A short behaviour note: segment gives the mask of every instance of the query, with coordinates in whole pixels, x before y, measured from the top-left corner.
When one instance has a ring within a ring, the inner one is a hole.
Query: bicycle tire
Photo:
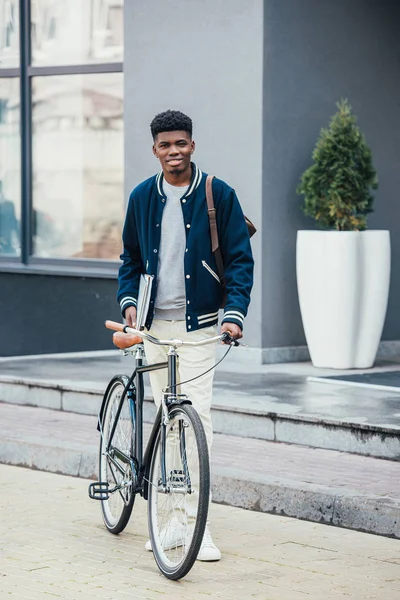
[[[123,374],[113,378],[109,383],[101,424],[101,430],[99,454],[99,469],[100,481],[107,481],[112,487],[121,482],[122,477],[119,472],[105,455],[105,451],[122,394],[126,388],[129,378]],[[107,499],[101,501],[103,520],[108,530],[114,534],[120,533],[126,526],[130,518],[135,498],[134,490],[129,486],[120,491],[115,492]],[[112,444],[129,456],[134,445],[134,425],[129,406],[130,399],[125,396]],[[132,480],[130,469],[126,469],[126,476],[130,475]]]
[[[160,491],[161,425],[154,445],[149,472],[148,520],[151,544],[156,562],[161,572],[169,579],[176,580],[185,576],[193,566],[199,552],[206,526],[210,495],[210,469],[207,442],[200,416],[190,404],[172,406],[169,411],[170,422],[167,427],[166,447],[168,480],[172,490],[176,489],[187,490],[177,492],[178,497],[186,497],[183,510],[171,500],[173,492],[167,493]],[[180,529],[178,545],[167,548],[168,533],[167,528],[175,518],[174,527]],[[159,517],[162,507],[171,504],[173,515],[169,522]],[[182,459],[181,438],[185,439],[185,458]],[[176,424],[179,430],[179,452],[177,449]],[[195,517],[193,511],[195,502],[197,511]],[[182,469],[177,468],[180,460]],[[182,548],[180,558],[178,547]],[[196,473],[196,461],[198,465],[198,473]],[[193,493],[188,493],[189,486]],[[192,517],[187,517],[192,510]],[[192,430],[189,437],[189,426]],[[158,507],[160,499],[162,506]]]

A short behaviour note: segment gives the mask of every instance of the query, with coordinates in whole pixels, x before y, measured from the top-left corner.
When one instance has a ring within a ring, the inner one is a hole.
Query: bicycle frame
[[[176,394],[177,382],[177,359],[178,355],[175,348],[171,346],[168,353],[168,361],[144,366],[143,364],[144,352],[142,345],[138,345],[135,352],[135,368],[121,397],[114,422],[106,449],[106,456],[123,475],[125,472],[114,458],[115,455],[122,462],[131,466],[132,473],[136,473],[136,484],[132,492],[139,493],[147,500],[148,494],[148,477],[150,466],[150,461],[160,425],[161,425],[161,479],[163,490],[167,492],[167,477],[165,460],[166,452],[166,427],[168,423],[168,408],[173,404],[190,403],[186,396]],[[145,452],[143,457],[143,414],[144,386],[143,377],[144,373],[168,368],[168,390],[161,402]],[[129,457],[113,446],[112,442],[124,401],[127,396],[130,402],[131,418],[135,426],[135,447],[131,449],[131,453]],[[182,457],[186,457],[185,436],[180,435],[180,447]],[[190,494],[190,479],[187,470],[186,460],[183,460],[183,466],[189,485]],[[185,433],[182,432],[180,423],[180,434]]]
[[[219,362],[203,372],[182,382],[178,379],[177,364],[178,357],[177,348],[184,346],[200,346],[220,341],[231,346],[238,344],[227,332],[200,340],[180,339],[158,339],[146,332],[112,321],[105,321],[106,328],[129,335],[115,335],[113,341],[126,355],[135,356],[135,362],[132,375],[115,375],[108,384],[99,413],[98,428],[101,434],[99,461],[100,481],[89,484],[89,497],[102,501],[103,520],[108,530],[115,535],[124,530],[130,518],[137,493],[150,503],[148,511],[150,540],[145,549],[153,549],[156,562],[163,574],[170,579],[178,579],[187,574],[198,556],[206,526],[209,502],[210,470],[207,440],[201,419],[194,407],[183,405],[191,403],[187,396],[178,392],[178,386],[186,385],[211,371]],[[143,453],[143,425],[144,373],[167,368],[167,388],[163,390],[159,407],[146,448]],[[144,351],[142,340],[169,349],[166,362],[144,365]],[[117,503],[109,501],[116,494]],[[195,494],[189,500],[187,494]],[[118,501],[119,495],[124,503]]]

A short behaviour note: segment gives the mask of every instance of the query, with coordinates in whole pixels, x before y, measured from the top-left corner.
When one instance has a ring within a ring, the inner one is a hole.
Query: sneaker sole
[[[197,557],[196,561],[197,560],[203,562],[217,562],[221,560],[221,556],[218,558],[205,558]]]
[[[181,543],[177,543],[179,544],[170,545],[169,547],[162,548],[166,551],[170,550],[174,548],[182,547],[185,544]],[[145,545],[145,550],[150,552],[154,552],[153,551],[152,547],[148,548]]]

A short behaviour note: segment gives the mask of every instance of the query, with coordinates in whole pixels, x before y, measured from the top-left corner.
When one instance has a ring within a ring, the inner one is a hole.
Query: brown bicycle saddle
[[[113,341],[114,345],[121,349],[125,349],[140,343],[143,341],[141,337],[137,335],[133,334],[116,331],[113,335]]]

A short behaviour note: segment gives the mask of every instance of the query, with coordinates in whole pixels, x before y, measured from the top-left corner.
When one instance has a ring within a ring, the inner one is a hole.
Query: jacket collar
[[[191,164],[192,168],[192,175],[190,184],[186,192],[183,197],[185,198],[189,196],[196,190],[199,185],[202,178],[202,171],[198,168],[196,164],[192,162]],[[156,185],[157,191],[160,196],[164,198],[166,197],[163,188],[163,184],[164,176],[162,171],[156,175]]]

